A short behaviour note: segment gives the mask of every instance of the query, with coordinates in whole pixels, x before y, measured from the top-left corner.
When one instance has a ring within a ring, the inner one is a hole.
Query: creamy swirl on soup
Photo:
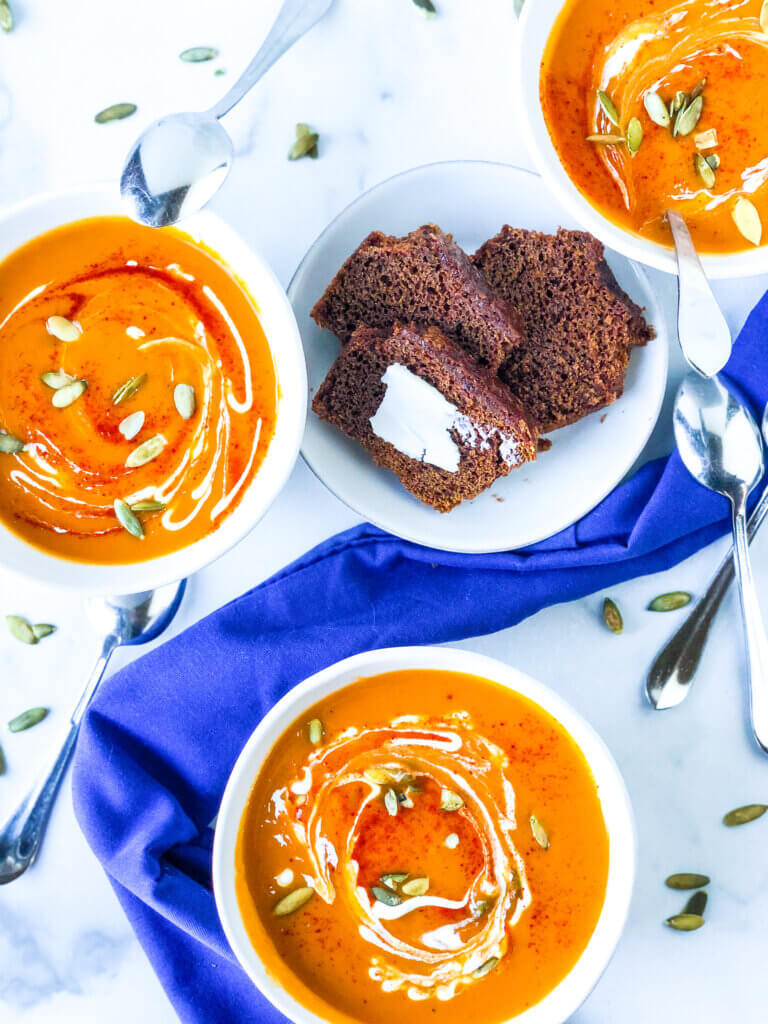
[[[403,989],[413,1000],[430,996],[447,999],[482,976],[481,969],[506,955],[509,945],[508,932],[530,901],[523,862],[514,845],[515,795],[507,757],[500,748],[476,732],[469,715],[459,712],[441,719],[405,715],[378,729],[350,729],[309,755],[298,778],[271,794],[276,823],[291,835],[312,886],[320,898],[355,920],[359,936],[371,946],[370,976],[387,992]],[[392,832],[403,850],[429,836],[432,850],[422,849],[416,873],[404,869],[404,853],[395,858],[380,833]]]

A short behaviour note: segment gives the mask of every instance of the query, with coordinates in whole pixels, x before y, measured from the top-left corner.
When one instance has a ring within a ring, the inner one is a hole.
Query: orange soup
[[[87,219],[60,227],[29,242],[0,263],[0,520],[23,538],[56,555],[96,563],[126,563],[164,555],[208,535],[233,511],[263,460],[274,431],[278,390],[271,355],[253,300],[218,257],[176,229],[151,229],[121,217]]]
[[[419,670],[394,672],[362,680],[316,705],[277,740],[255,783],[240,827],[235,860],[237,896],[247,931],[270,974],[305,1007],[331,1022],[498,1024],[543,999],[571,970],[594,932],[604,901],[608,869],[608,838],[594,779],[576,743],[551,716],[527,699],[487,680],[458,673]]]
[[[699,252],[722,253],[748,249],[768,240],[768,17],[768,8],[761,28],[761,0],[567,0],[546,46],[541,73],[541,102],[548,129],[562,163],[576,186],[601,212],[622,227],[668,246],[672,240],[663,213],[672,208],[685,217]]]

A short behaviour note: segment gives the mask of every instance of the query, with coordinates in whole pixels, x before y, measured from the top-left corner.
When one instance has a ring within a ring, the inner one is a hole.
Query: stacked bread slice
[[[433,225],[424,225],[401,239],[373,232],[346,261],[311,313],[319,325],[333,331],[342,343],[341,352],[313,400],[314,412],[362,444],[378,464],[394,471],[409,491],[443,513],[474,497],[517,466],[536,458],[538,433],[571,422],[619,397],[631,347],[651,337],[639,308],[621,291],[602,257],[602,246],[588,234],[560,231],[556,237],[505,228],[470,259],[452,238]]]

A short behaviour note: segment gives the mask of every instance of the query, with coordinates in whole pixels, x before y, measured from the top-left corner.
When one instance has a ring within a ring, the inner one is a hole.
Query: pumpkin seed
[[[226,69],[222,67],[221,67],[214,69],[214,74],[216,77],[220,77],[226,74]]]
[[[683,910],[683,914],[693,914],[702,917],[708,901],[708,897],[705,891],[700,890],[694,893],[687,902]]]
[[[665,885],[671,889],[680,890],[688,890],[700,888],[709,884],[710,880],[709,876],[693,873],[678,873],[669,876],[665,881]]]
[[[670,115],[664,102],[656,92],[646,92],[644,96],[644,105],[647,113],[652,122],[661,127],[668,127],[670,123]]]
[[[64,408],[68,407],[81,397],[88,387],[87,381],[83,380],[75,380],[73,383],[67,384],[55,391],[51,399],[52,405],[58,408]]]
[[[118,405],[125,401],[134,395],[146,381],[147,377],[147,373],[142,373],[129,379],[119,386],[112,396],[112,401],[114,405]]]
[[[694,163],[696,171],[706,188],[710,189],[714,188],[716,180],[716,176],[714,171],[704,157],[699,153],[694,154]]]
[[[131,441],[138,435],[144,425],[145,415],[144,411],[137,411],[124,418],[118,426],[120,432],[126,440]]]
[[[37,643],[38,639],[31,625],[25,618],[15,615],[6,615],[6,623],[9,631],[15,638],[21,642],[29,645],[33,645]]]
[[[693,100],[697,98],[701,95],[708,79],[704,78],[694,87],[690,94],[690,99]]]
[[[196,410],[196,397],[194,387],[187,384],[179,383],[174,389],[174,404],[180,416],[186,420],[191,419]]]
[[[14,25],[14,20],[13,13],[8,0],[0,0],[0,29],[7,33],[12,32]]]
[[[472,973],[475,978],[480,978],[488,974],[496,967],[499,962],[499,957],[492,957],[484,963]]]
[[[315,718],[310,721],[307,726],[307,731],[308,739],[311,744],[316,745],[322,741],[324,734],[324,728],[320,719]]]
[[[15,454],[21,452],[24,448],[24,442],[10,433],[0,433],[0,453]]]
[[[688,104],[689,100],[688,94],[683,91],[677,91],[673,100],[670,106],[670,115],[673,117]]]
[[[731,827],[739,826],[755,820],[761,817],[768,809],[768,805],[756,804],[750,804],[735,809],[727,813],[723,818],[723,822],[726,826]]]
[[[408,878],[408,872],[391,872],[381,876],[381,882],[388,888],[394,891]]]
[[[620,612],[614,601],[610,598],[606,597],[603,602],[602,611],[603,620],[608,629],[615,634],[621,634],[623,630],[623,620]]]
[[[692,599],[690,593],[681,591],[674,591],[659,595],[651,601],[647,607],[647,610],[658,612],[666,612],[679,609],[687,605]]]
[[[377,886],[373,886],[371,890],[376,900],[389,907],[395,907],[401,905],[403,900],[399,895],[387,888]]]
[[[24,731],[34,726],[43,720],[48,715],[48,709],[43,707],[36,707],[23,712],[8,722],[8,729],[13,733]]]
[[[701,927],[704,923],[703,919],[699,914],[681,913],[668,918],[665,923],[672,929],[680,931],[692,931]]]
[[[690,135],[696,127],[700,119],[702,113],[704,100],[702,96],[698,95],[685,107],[679,111],[675,119],[673,135],[684,137]]]
[[[119,498],[115,499],[113,507],[118,520],[125,530],[138,539],[144,538],[144,531],[141,522],[125,501]]]
[[[426,894],[430,886],[429,878],[425,877],[417,877],[402,883],[400,891],[405,895],[411,897],[419,897]]]
[[[449,790],[443,789],[441,793],[440,809],[444,811],[451,812],[457,811],[463,806],[464,802],[461,796]]]
[[[720,166],[721,161],[719,155],[715,153],[706,156],[705,159],[706,161],[713,170],[717,170]]]
[[[586,141],[607,145],[616,145],[626,142],[623,136],[611,134],[594,134],[586,137]]]
[[[287,916],[302,908],[311,899],[314,894],[314,889],[310,887],[300,887],[289,893],[278,901],[273,908],[273,914],[277,916]]]
[[[620,122],[618,111],[614,103],[608,93],[602,90],[598,90],[597,95],[598,103],[612,124],[618,126]]]
[[[2,748],[0,748],[0,775],[3,775],[5,773],[6,767],[5,761],[3,753]]]
[[[768,35],[768,0],[764,0],[760,13],[759,19],[761,28],[764,34]]]
[[[363,772],[365,779],[375,785],[386,785],[393,781],[392,775],[385,769],[378,767],[374,767],[367,769]]]
[[[740,233],[749,241],[756,246],[760,246],[762,231],[761,221],[757,210],[751,202],[744,198],[739,198],[736,203],[732,212],[733,219]]]
[[[66,317],[55,315],[48,318],[46,322],[46,328],[49,334],[61,341],[67,343],[73,342],[79,339],[82,334],[82,328],[75,322],[71,321]]]
[[[479,916],[483,916],[489,912],[492,908],[495,902],[495,901],[490,899],[486,899],[479,902],[476,906],[476,914]]]
[[[126,468],[136,468],[142,466],[156,458],[162,451],[167,443],[163,435],[158,434],[144,442],[131,452],[125,462]]]
[[[50,371],[41,375],[40,379],[42,383],[53,390],[57,390],[76,381],[76,378],[60,370],[61,371]]]
[[[436,15],[437,10],[432,0],[412,0],[413,4],[428,15]]]
[[[210,61],[218,57],[219,51],[213,47],[201,46],[187,48],[179,54],[179,59],[185,62],[194,63]]]
[[[533,836],[539,846],[546,850],[550,846],[548,834],[537,818],[533,814],[530,817],[530,825]]]
[[[386,789],[384,796],[384,802],[387,812],[392,816],[396,816],[398,812],[398,800],[395,791],[391,789]]]
[[[303,123],[296,124],[296,139],[288,153],[288,160],[296,160],[308,156],[314,159],[318,157],[318,150],[317,146],[319,138],[318,134],[310,129],[309,126]]]
[[[35,636],[38,640],[42,639],[54,633],[57,628],[55,625],[47,623],[41,623],[37,624],[33,624],[32,629]]]
[[[94,120],[97,124],[103,124],[124,119],[131,116],[136,112],[137,108],[136,104],[124,102],[112,105],[102,110],[95,115]]]
[[[165,511],[166,505],[161,501],[154,499],[143,499],[130,505],[131,510],[135,513],[152,513]]]
[[[644,135],[642,124],[638,118],[634,117],[630,119],[627,128],[627,146],[631,155],[635,155],[638,151],[642,143]]]
[[[701,150],[714,148],[718,146],[718,138],[716,129],[712,128],[703,132],[697,133],[694,137],[694,142],[697,149]]]

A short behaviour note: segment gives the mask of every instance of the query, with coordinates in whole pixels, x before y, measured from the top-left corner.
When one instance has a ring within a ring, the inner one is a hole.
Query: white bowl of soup
[[[707,0],[537,0],[525,4],[520,23],[520,101],[536,163],[554,189],[581,224],[614,250],[660,270],[677,271],[665,210],[672,209],[684,216],[710,278],[725,278],[768,272],[768,112],[760,99],[768,89],[768,34],[760,28],[761,0],[738,4]]]
[[[127,219],[114,188],[93,187],[31,199],[0,214],[0,566],[41,581],[96,592],[135,593],[187,576],[227,550],[253,527],[280,491],[297,458],[306,412],[306,371],[295,318],[282,287],[264,261],[215,214],[203,210],[178,229],[151,229]]]
[[[559,1024],[569,1018],[594,987],[619,941],[630,903],[635,867],[635,839],[628,797],[615,762],[599,737],[560,696],[510,666],[467,651],[449,648],[415,647],[378,650],[352,657],[314,675],[288,692],[261,721],[234,766],[218,814],[213,851],[213,884],[219,915],[233,952],[260,992],[294,1023],[487,1024]]]

